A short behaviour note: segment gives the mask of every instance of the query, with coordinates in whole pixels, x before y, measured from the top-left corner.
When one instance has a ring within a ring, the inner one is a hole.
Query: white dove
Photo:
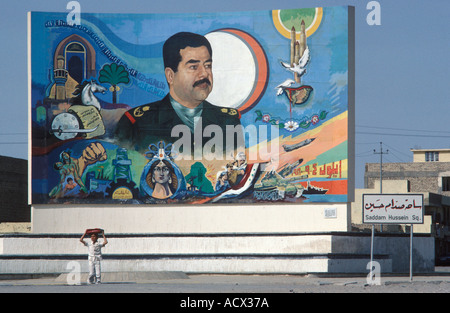
[[[290,87],[291,85],[295,83],[295,81],[291,79],[286,79],[284,82],[275,87],[275,88],[277,91],[277,96],[281,95],[283,92],[284,88]]]
[[[286,68],[288,70],[294,73],[297,73],[300,77],[305,74],[306,70],[306,66],[309,62],[310,58],[310,54],[309,49],[307,46],[303,54],[298,63],[299,64],[294,63],[294,64],[291,68],[290,64],[284,62],[280,62],[282,66]]]

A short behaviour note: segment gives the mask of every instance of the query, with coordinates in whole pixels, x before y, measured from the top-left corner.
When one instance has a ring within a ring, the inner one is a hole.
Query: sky
[[[380,148],[384,149],[383,162],[412,162],[412,149],[450,148],[450,79],[448,74],[450,67],[449,51],[450,45],[450,33],[448,29],[448,13],[450,9],[450,0],[320,0],[246,0],[209,1],[203,0],[126,0],[98,0],[94,1],[78,0],[82,13],[182,13],[250,11],[285,9],[350,5],[355,7],[355,187],[364,188],[364,173],[365,163],[380,163]],[[27,11],[68,12],[66,0],[1,0],[0,11],[0,155],[24,159],[28,159],[28,136]],[[367,17],[374,13],[371,1],[379,4],[379,25],[368,25]]]

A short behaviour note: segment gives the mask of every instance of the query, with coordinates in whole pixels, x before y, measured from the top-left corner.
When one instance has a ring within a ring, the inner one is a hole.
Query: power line
[[[391,163],[396,163],[396,162],[391,160],[389,157],[385,157],[385,160]],[[395,157],[396,158],[401,162],[403,162],[403,160],[399,158],[399,157],[394,154],[391,153],[390,155]]]
[[[355,145],[370,145],[377,144],[380,142],[355,142]]]
[[[362,125],[355,125],[356,127],[371,128],[375,129],[392,130],[406,131],[415,132],[421,132],[438,133],[450,133],[450,131],[428,130],[410,129],[397,128],[383,127],[370,126]]]
[[[409,134],[403,134],[385,133],[380,133],[362,132],[358,132],[357,130],[356,134],[360,134],[377,135],[395,136],[414,137],[423,137],[430,138],[428,137],[438,138],[436,137],[443,138],[450,138],[450,135],[427,135]]]
[[[396,151],[396,152],[408,157],[409,159],[411,156],[404,153],[393,147],[386,144],[385,144],[386,146],[395,151]]]
[[[355,153],[355,157],[366,157],[372,155],[373,155],[373,151],[372,150],[370,151],[363,152],[356,154]]]

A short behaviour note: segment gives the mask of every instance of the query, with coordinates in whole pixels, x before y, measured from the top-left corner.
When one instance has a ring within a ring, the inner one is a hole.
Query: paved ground
[[[383,304],[388,306],[390,311],[402,311],[415,309],[422,301],[414,295],[421,293],[440,293],[445,294],[450,292],[450,275],[415,276],[411,282],[408,276],[382,277],[379,285],[368,285],[365,277],[331,277],[280,275],[188,275],[184,277],[168,278],[162,273],[162,277],[151,281],[143,280],[124,282],[105,282],[99,285],[88,285],[84,282],[80,285],[69,285],[65,282],[52,278],[0,281],[0,293],[7,297],[12,293],[28,293],[27,297],[20,298],[22,309],[26,304],[34,311],[38,302],[29,300],[40,299],[42,307],[53,307],[59,303],[69,305],[72,311],[76,306],[85,311],[88,302],[93,298],[100,308],[109,307],[111,303],[125,307],[129,302],[132,308],[143,308],[147,310],[162,308],[164,312],[277,312],[294,312],[312,304],[324,311],[334,311],[338,308],[345,308],[356,303],[352,295],[368,293],[386,293],[392,296],[388,302],[379,297],[368,299],[362,304],[358,304],[361,308],[374,307],[381,308]],[[64,300],[60,293],[75,294],[74,301]],[[130,293],[141,294],[141,298],[135,297],[120,298]],[[39,293],[38,298],[29,298],[30,293]],[[337,297],[323,297],[323,293],[334,294]],[[347,293],[349,300],[336,293]],[[76,294],[87,293],[86,297],[79,298]],[[400,293],[409,297],[403,298],[396,295]],[[43,292],[49,296],[49,301],[43,296]],[[316,294],[319,298],[312,298],[312,293]],[[52,296],[58,292],[58,299]],[[445,298],[438,302],[445,304]],[[14,301],[16,306],[19,301]]]
[[[415,275],[411,282],[408,275],[404,276],[392,276],[380,277],[379,284],[369,285],[366,276],[352,277],[323,276],[311,275],[304,276],[288,275],[188,275],[178,272],[156,272],[131,274],[119,273],[103,273],[103,282],[99,285],[87,285],[85,273],[80,276],[81,285],[72,285],[74,277],[63,275],[56,278],[52,277],[33,279],[11,280],[0,280],[0,293],[88,293],[92,292],[123,293],[203,293],[218,294],[222,293],[245,294],[251,293],[255,294],[294,293],[450,293],[450,274],[447,270],[429,275]]]

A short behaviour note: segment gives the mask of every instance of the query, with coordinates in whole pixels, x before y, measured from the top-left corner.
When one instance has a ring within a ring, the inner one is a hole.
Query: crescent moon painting
[[[259,42],[249,34],[243,31],[236,29],[222,29],[205,35],[211,43],[214,53],[214,63],[213,70],[215,82],[215,86],[213,91],[208,98],[212,103],[217,102],[228,107],[237,109],[242,113],[246,112],[256,105],[263,95],[267,87],[269,71],[267,58],[263,49]]]

